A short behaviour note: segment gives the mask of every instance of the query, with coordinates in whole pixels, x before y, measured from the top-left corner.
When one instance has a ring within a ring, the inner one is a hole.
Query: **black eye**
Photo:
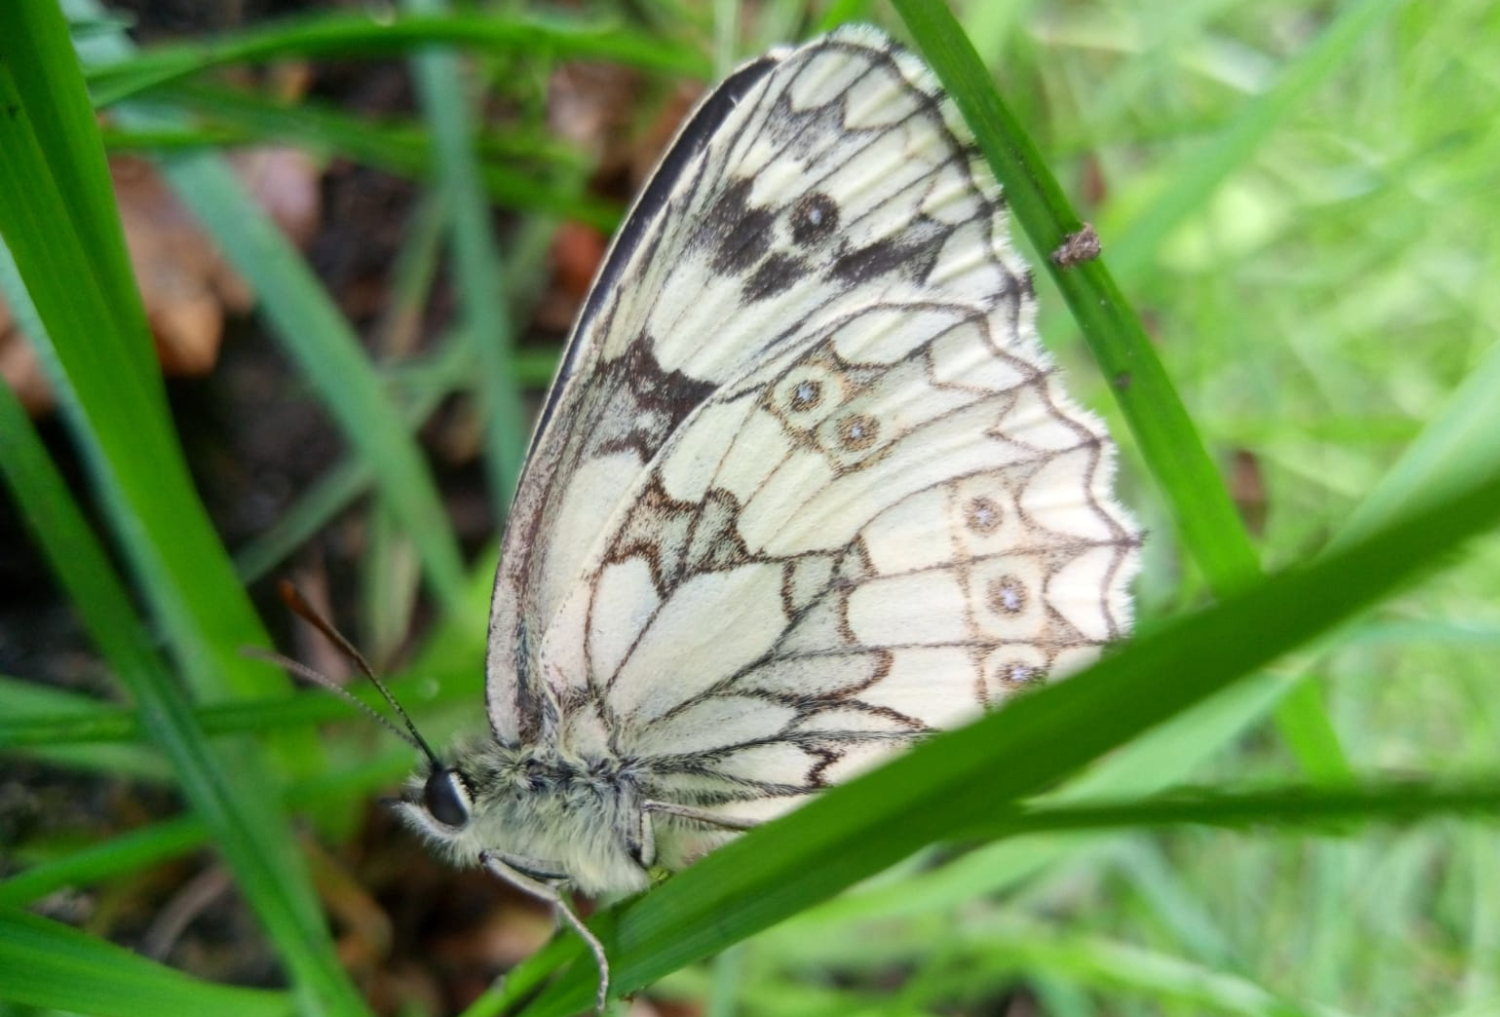
[[[444,825],[453,828],[462,828],[467,824],[469,817],[468,803],[461,776],[452,769],[440,769],[433,772],[426,781],[423,793],[424,807],[433,818]]]

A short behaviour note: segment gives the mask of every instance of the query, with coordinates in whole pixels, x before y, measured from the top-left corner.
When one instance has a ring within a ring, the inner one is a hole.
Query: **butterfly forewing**
[[[628,760],[646,798],[747,819],[774,815],[927,732],[962,721],[1035,680],[1079,666],[1127,628],[1137,532],[1110,494],[1114,453],[1099,422],[1067,398],[1033,335],[1031,280],[1007,244],[999,191],[961,122],[920,63],[872,31],[848,29],[749,66],[692,121],[623,232],[571,346],[566,378],[538,435],[505,542],[493,609],[488,683],[492,728],[503,745],[543,740],[574,758]],[[683,864],[723,834],[658,814],[655,838],[664,864]]]

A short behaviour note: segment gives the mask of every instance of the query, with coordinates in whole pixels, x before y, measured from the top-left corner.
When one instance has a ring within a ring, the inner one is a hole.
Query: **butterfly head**
[[[460,743],[446,760],[420,745],[423,758],[393,804],[403,821],[449,861],[460,866],[477,864],[486,851],[505,850],[530,818],[526,806],[531,799],[518,786],[514,757],[488,737]]]
[[[410,777],[394,805],[407,825],[421,834],[435,847],[458,864],[477,860],[482,847],[477,829],[477,807],[472,789],[472,780],[463,764],[446,764],[436,756],[428,756],[421,767]]]

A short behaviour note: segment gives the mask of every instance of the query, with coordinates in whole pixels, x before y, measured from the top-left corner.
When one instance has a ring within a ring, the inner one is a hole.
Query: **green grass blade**
[[[358,14],[319,14],[237,34],[227,34],[212,43],[167,46],[89,70],[89,79],[98,105],[108,105],[154,87],[219,66],[276,60],[296,56],[398,56],[429,44],[447,44],[497,52],[520,53],[553,59],[597,59],[700,78],[707,76],[709,68],[697,50],[625,29],[593,26],[559,19],[477,16],[442,18],[392,18]]]
[[[54,892],[72,887],[88,886],[119,875],[148,867],[201,848],[210,839],[206,823],[195,817],[181,817],[135,829],[97,844],[73,851],[60,858],[33,865],[0,882],[0,908],[26,905]]]
[[[179,128],[154,131],[105,130],[106,145],[112,150],[200,147],[210,144],[241,144],[270,141],[293,144],[324,155],[340,155],[417,180],[432,176],[433,148],[431,137],[419,124],[402,121],[373,123],[306,101],[293,105],[272,102],[244,90],[190,83],[169,86],[151,98],[164,106],[174,106],[208,119],[212,126],[189,132]],[[582,156],[557,145],[523,137],[519,143],[509,136],[485,135],[476,140],[482,158],[475,171],[492,201],[506,207],[552,213],[608,230],[617,225],[621,212],[617,204],[577,193],[571,182],[588,172]]]
[[[1140,324],[1100,258],[1063,268],[1048,260],[1047,269],[1065,297],[1130,426],[1145,461],[1172,506],[1176,524],[1189,551],[1220,596],[1253,581],[1261,570],[1235,509],[1193,423]],[[943,6],[911,0],[894,1],[922,52],[959,107],[1004,188],[1008,206],[1039,252],[1051,252],[1082,225],[1042,158],[990,82],[988,74],[956,22]]]
[[[355,450],[374,470],[380,490],[419,552],[433,591],[449,611],[463,611],[461,557],[427,463],[347,321],[339,313],[300,255],[263,212],[256,208],[227,166],[216,156],[194,155],[167,158],[160,166],[173,187],[260,295],[259,311],[312,386]]]
[[[0,695],[6,703],[7,716],[0,718],[0,750],[19,750],[75,744],[99,748],[110,742],[135,741],[144,737],[145,729],[138,711],[97,703],[84,697],[43,688],[29,682],[0,678]],[[206,734],[267,733],[299,725],[306,725],[356,716],[354,709],[338,698],[317,690],[271,699],[247,700],[196,707],[193,711],[195,721]]]
[[[283,346],[315,388],[329,413],[338,423],[352,445],[374,468],[381,490],[420,553],[427,578],[439,600],[452,612],[463,612],[463,572],[460,554],[423,456],[401,424],[401,419],[355,336],[295,248],[252,201],[224,162],[211,153],[177,155],[163,159],[158,166],[177,194],[258,294],[260,311]],[[176,126],[159,114],[125,107],[115,112],[120,121],[129,125]],[[123,52],[128,44],[119,38],[94,40],[88,53]],[[92,11],[87,0],[70,0],[68,10],[76,15]],[[243,645],[264,640],[242,640],[225,645]]]
[[[502,264],[492,233],[491,217],[481,187],[473,147],[474,128],[469,99],[462,87],[456,54],[427,50],[412,56],[413,70],[424,115],[434,137],[437,174],[444,195],[451,204],[450,229],[463,326],[478,353],[478,380],[476,386],[486,437],[484,448],[491,497],[496,505],[509,506],[519,477],[530,431],[512,361],[513,329],[506,306]],[[444,0],[404,0],[406,11],[429,15],[445,13]]]
[[[1264,674],[1252,677],[1176,717],[1120,749],[1045,799],[1058,805],[1153,795],[1198,771],[1208,758],[1245,731],[1282,698],[1286,682]],[[916,874],[898,883],[861,888],[823,906],[798,922],[839,922],[853,919],[947,912],[977,897],[1008,892],[1039,872],[1098,844],[1096,836],[1031,834],[993,843],[943,866]]]
[[[172,763],[182,791],[205,822],[295,978],[332,1012],[359,1014],[364,1009],[336,959],[310,883],[296,853],[289,828],[276,803],[263,789],[277,783],[256,744],[245,739],[223,740],[211,746],[195,723],[184,692],[167,672],[133,618],[128,595],[115,576],[8,387],[0,386],[0,471],[19,504],[24,517],[99,648],[138,701],[145,730]]]
[[[27,904],[55,891],[94,885],[192,852],[210,842],[210,827],[194,815],[142,826],[95,845],[35,864],[0,882],[0,907]],[[289,808],[311,811],[344,804],[390,786],[408,773],[411,759],[405,750],[394,749],[365,764],[290,785],[284,799]]]
[[[1447,557],[1466,540],[1492,527],[1500,516],[1500,477],[1492,477],[1468,491],[1306,566],[1226,597],[1219,605],[1160,627],[1079,675],[1024,697],[969,727],[937,737],[873,773],[831,790],[787,818],[745,835],[618,912],[618,927],[608,937],[617,989],[626,993],[817,903],[924,846],[964,830],[1024,797],[1036,794],[1086,763],[1203,700],[1373,603]],[[525,1012],[535,1017],[568,1013],[587,1003],[594,974],[587,964],[577,964]]]
[[[170,774],[160,757],[142,746],[101,744],[88,735],[90,722],[101,716],[118,716],[122,711],[102,705],[92,698],[39,683],[0,676],[0,703],[4,703],[4,716],[0,716],[0,753],[24,747],[24,755],[65,767],[159,782],[170,779]],[[0,443],[7,429],[0,427]]]
[[[1442,410],[1423,429],[1398,460],[1356,508],[1335,540],[1335,546],[1363,535],[1404,513],[1431,503],[1463,484],[1466,478],[1490,471],[1500,459],[1500,443],[1492,439],[1500,430],[1500,354],[1500,343],[1495,344],[1447,401]]]
[[[1211,788],[1178,790],[1143,800],[1089,802],[1019,808],[1013,815],[989,817],[956,835],[960,838],[991,839],[1026,833],[1163,827],[1173,825],[1200,825],[1227,828],[1243,828],[1272,823],[1279,828],[1302,826],[1332,830],[1345,820],[1403,823],[1447,815],[1467,815],[1480,820],[1500,821],[1500,779],[1447,783],[1389,781],[1334,788],[1310,784],[1250,791],[1224,791]]]
[[[23,321],[36,309],[32,336],[53,359],[53,375],[124,547],[192,684],[221,695],[233,675],[245,675],[244,687],[262,686],[270,675],[233,656],[237,645],[262,640],[259,626],[200,507],[171,433],[141,309],[133,291],[97,132],[62,16],[51,3],[0,6],[0,106],[10,111],[0,122],[0,226],[26,291],[11,295]],[[94,639],[139,703],[154,742],[171,761],[184,793],[215,833],[245,892],[297,978],[323,1005],[351,1014],[363,1010],[337,961],[283,816],[261,791],[276,782],[266,761],[248,741],[225,742],[211,749],[191,719],[185,692],[156,656],[135,618],[126,595],[9,389],[0,390],[0,468],[35,536]]]
[[[294,1012],[293,1000],[285,993],[208,984],[52,921],[9,909],[0,911],[0,998],[23,1006],[115,1017],[157,1017],[172,1013],[210,1013],[220,1017],[283,1017]]]
[[[1125,1013],[1133,996],[1156,1012],[1173,1012],[1174,1003],[1185,1013],[1236,1015],[1240,1017],[1346,1017],[1345,1012],[1331,1007],[1300,1003],[1237,972],[1189,961],[1178,956],[1111,937],[1081,934],[1065,927],[1005,917],[980,924],[901,992],[902,997],[913,1002],[915,1013],[933,1012],[915,1007],[924,997],[937,1006],[947,999],[999,995],[1022,978],[1028,986],[1053,981],[1103,994]],[[837,940],[812,944],[807,953],[811,963],[837,963]]]
[[[33,38],[45,31],[44,19],[26,7],[5,6],[0,96],[10,113],[0,127],[0,232],[15,262],[0,252],[0,283],[15,314],[36,343],[107,504],[124,549],[164,631],[194,688],[207,697],[266,689],[266,676],[233,657],[234,646],[264,641],[264,635],[201,508],[171,428],[152,345],[128,263],[92,113],[79,85],[76,64],[65,36],[57,49]],[[67,94],[76,98],[71,107],[59,105]],[[92,149],[82,138],[94,130]]]
[[[247,583],[268,573],[321,531],[332,519],[375,485],[377,476],[368,459],[357,455],[346,457],[328,469],[282,514],[274,525],[234,552],[236,571]],[[415,440],[415,432],[444,399],[459,388],[465,375],[471,373],[469,351],[450,338],[441,342],[442,354],[414,370],[403,373],[396,395],[402,405],[401,417],[408,434]]]
[[[1109,261],[1121,278],[1134,278],[1150,265],[1174,230],[1207,206],[1216,189],[1237,170],[1243,169],[1259,146],[1302,105],[1313,91],[1346,65],[1370,33],[1397,13],[1402,0],[1359,0],[1341,6],[1336,18],[1282,73],[1273,87],[1246,104],[1213,140],[1183,156],[1177,166],[1163,172],[1162,196],[1131,222],[1118,242],[1109,246]]]

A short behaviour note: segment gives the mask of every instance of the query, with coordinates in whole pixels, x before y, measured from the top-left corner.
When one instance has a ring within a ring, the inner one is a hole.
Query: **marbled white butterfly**
[[[1031,276],[1009,246],[1000,190],[957,112],[918,58],[869,27],[848,27],[797,48],[776,51],[739,69],[692,114],[619,232],[581,314],[536,432],[508,525],[492,603],[486,669],[490,732],[412,778],[401,807],[407,819],[459,864],[476,864],[552,905],[594,948],[603,1005],[609,973],[602,949],[564,902],[565,889],[613,897],[647,888],[653,870],[681,868],[744,828],[779,815],[933,731],[961,723],[1043,677],[1075,669],[1128,629],[1138,531],[1110,493],[1115,452],[1100,422],[1068,398],[1035,335]]]

